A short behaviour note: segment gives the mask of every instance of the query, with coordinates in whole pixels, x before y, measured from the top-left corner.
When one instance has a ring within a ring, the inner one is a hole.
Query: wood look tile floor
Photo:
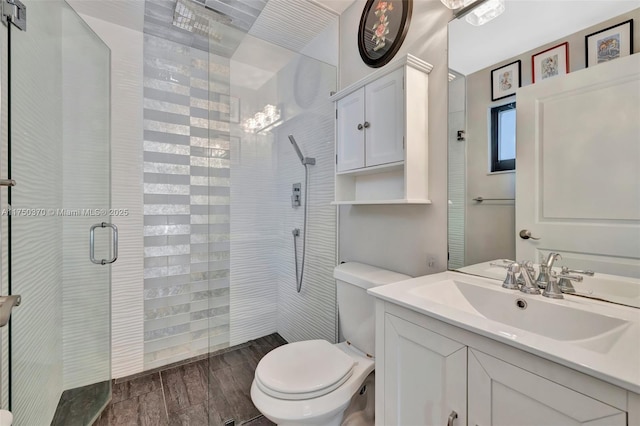
[[[218,426],[231,419],[235,420],[235,425],[259,426],[274,425],[270,421],[263,417],[253,404],[250,397],[250,388],[257,364],[261,358],[273,349],[287,342],[277,333],[244,344],[225,352],[219,353],[180,365],[175,365],[127,379],[114,381],[112,393],[112,400],[93,426]]]

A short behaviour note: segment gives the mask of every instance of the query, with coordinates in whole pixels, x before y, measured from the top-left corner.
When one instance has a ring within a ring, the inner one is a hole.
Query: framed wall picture
[[[361,18],[358,31],[358,47],[362,60],[370,67],[378,68],[388,63],[396,54],[403,42],[408,30],[411,18],[413,6],[413,0],[367,0]]]
[[[633,20],[631,19],[615,25],[585,36],[585,47],[586,67],[595,65],[629,55],[633,53]]]
[[[568,41],[559,45],[555,46],[533,55],[531,60],[532,62],[532,83],[557,76],[569,73]]]
[[[517,89],[521,84],[521,60],[516,61],[491,71],[491,81],[492,101],[494,101],[514,95]]]

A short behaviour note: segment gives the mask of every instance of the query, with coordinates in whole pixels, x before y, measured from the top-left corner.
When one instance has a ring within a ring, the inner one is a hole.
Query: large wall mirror
[[[505,278],[504,259],[542,263],[550,252],[560,253],[562,259],[554,264],[576,271],[595,271],[595,276],[585,275],[585,282],[576,285],[579,294],[640,308],[640,52],[640,32],[640,9],[635,2],[610,0],[594,1],[555,1],[505,0],[505,12],[482,26],[473,26],[463,18],[452,20],[449,25],[449,236],[449,268],[497,279]]]

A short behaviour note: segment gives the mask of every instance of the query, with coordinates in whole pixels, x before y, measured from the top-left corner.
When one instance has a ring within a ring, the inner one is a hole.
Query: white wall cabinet
[[[631,425],[627,419],[637,419],[640,414],[640,396],[602,381],[522,351],[458,328],[391,303],[376,300],[376,425],[446,425],[450,414],[455,411],[458,417],[451,423],[455,426],[514,426],[564,425],[615,426]]]
[[[433,66],[412,56],[407,55],[330,97],[336,104],[336,204],[429,204],[428,195],[428,129],[427,125],[428,75]]]
[[[357,90],[336,102],[337,116],[337,171],[339,172],[404,161],[404,125],[403,121],[404,113],[404,91],[403,87],[404,69],[399,69]]]

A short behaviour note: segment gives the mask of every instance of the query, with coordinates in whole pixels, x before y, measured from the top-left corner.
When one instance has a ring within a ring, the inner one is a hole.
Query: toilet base
[[[341,426],[374,426],[375,422],[375,371],[370,373],[362,385],[360,389],[352,398],[350,404],[345,411]]]
[[[337,413],[331,416],[318,418],[301,422],[300,420],[294,421],[282,421],[279,419],[270,418],[267,414],[264,416],[279,426],[299,426],[303,424],[306,426],[374,426],[375,422],[375,370],[368,375],[359,391],[354,394],[348,405],[341,407]]]

